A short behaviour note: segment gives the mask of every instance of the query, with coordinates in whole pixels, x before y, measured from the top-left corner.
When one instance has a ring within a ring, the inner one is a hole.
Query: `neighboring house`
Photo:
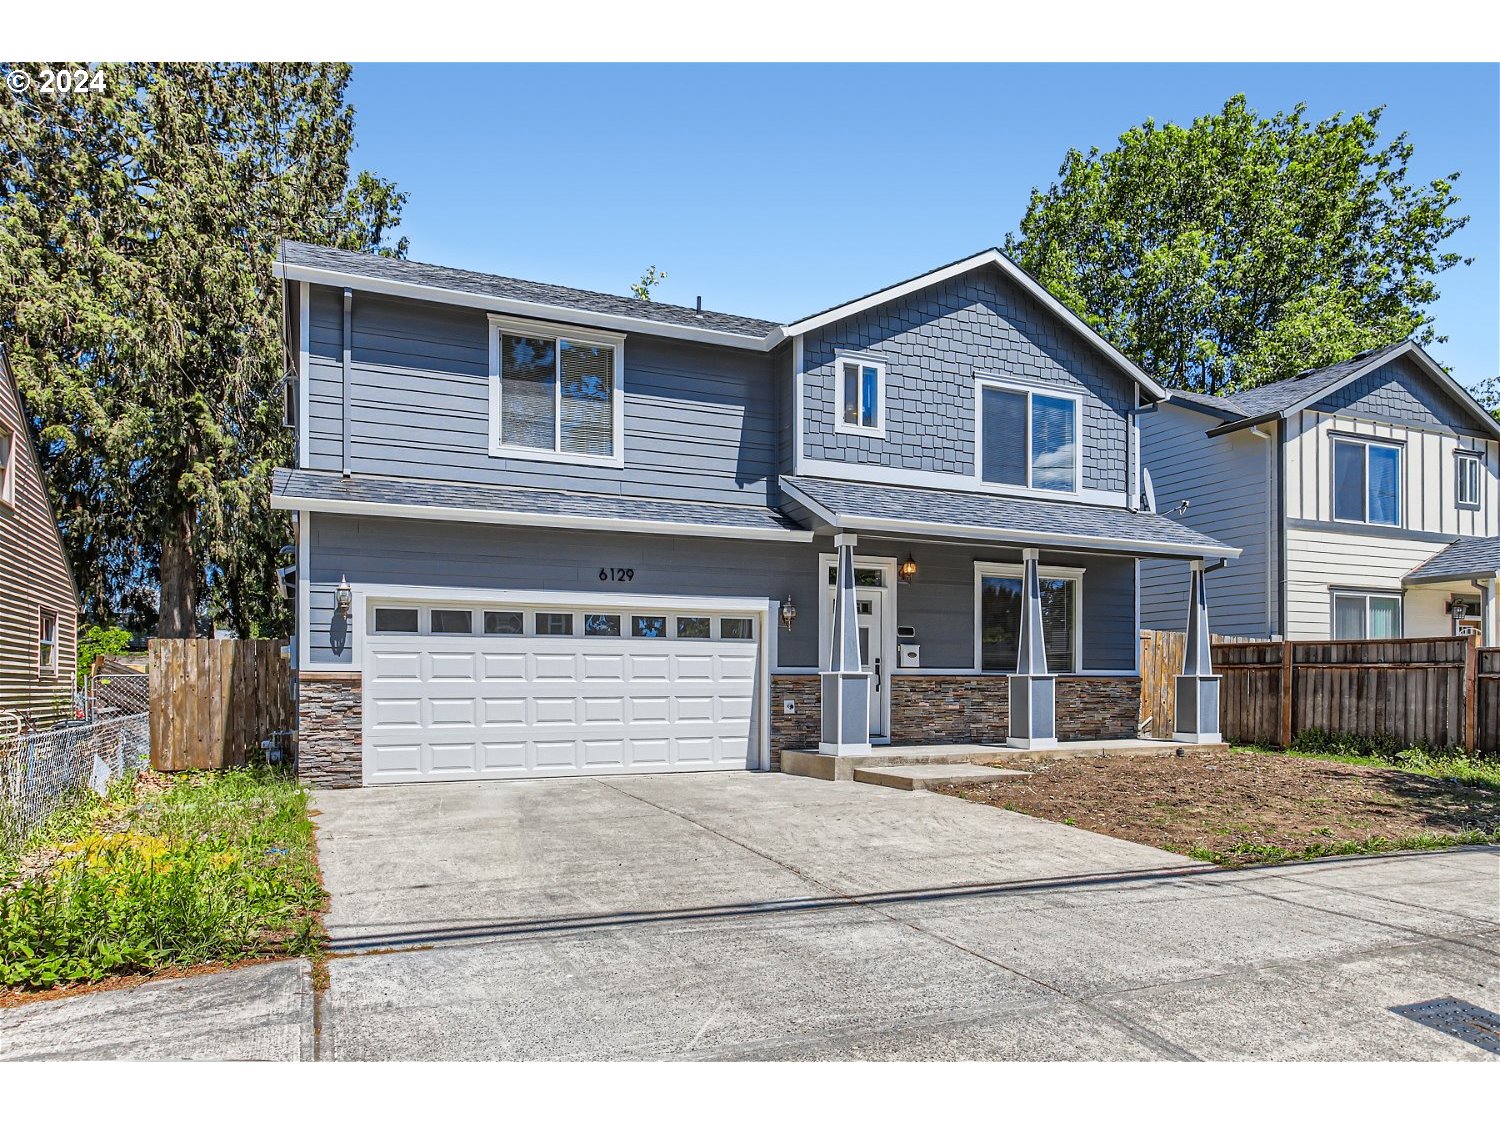
[[[75,676],[77,594],[34,447],[26,412],[4,353],[0,350],[0,735],[14,732],[18,727],[43,726],[71,716]]]
[[[1215,632],[1237,636],[1341,639],[1443,636],[1480,628],[1500,567],[1500,495],[1500,425],[1418,345],[1408,341],[1362,353],[1350,360],[1222,398],[1178,391],[1141,420],[1150,507],[1178,519],[1183,524],[1244,550],[1233,566],[1208,574],[1208,599]],[[1181,564],[1147,563],[1142,566],[1142,621],[1148,628],[1182,628]],[[1491,606],[1483,643],[1499,644]]]
[[[315,782],[333,784],[772,767],[787,748],[845,753],[894,744],[1135,736],[1139,700],[1137,566],[1139,559],[1216,560],[1238,552],[1182,524],[1139,510],[1137,411],[1165,392],[994,249],[789,325],[287,242],[280,253],[296,382],[297,465],[276,473],[272,504],[295,513],[301,769]]]

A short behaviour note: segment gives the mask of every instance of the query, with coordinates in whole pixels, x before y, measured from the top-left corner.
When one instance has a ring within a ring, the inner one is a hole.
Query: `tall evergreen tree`
[[[1018,232],[1007,239],[1008,252],[1102,334],[1164,385],[1215,393],[1252,386],[1348,357],[1365,348],[1413,336],[1424,344],[1440,340],[1427,309],[1438,296],[1435,276],[1465,260],[1441,246],[1468,218],[1455,213],[1457,172],[1422,185],[1407,182],[1414,147],[1404,133],[1382,146],[1379,135],[1381,110],[1309,122],[1303,105],[1264,119],[1248,108],[1242,94],[1186,127],[1149,121],[1124,133],[1113,151],[1069,151],[1051,188],[1034,191]]]
[[[0,334],[30,407],[64,535],[90,619],[109,621],[145,587],[156,587],[160,636],[190,636],[205,619],[246,634],[277,634],[288,625],[289,609],[276,595],[276,553],[291,533],[286,517],[268,510],[270,469],[290,462],[292,439],[282,420],[283,382],[287,372],[279,288],[271,270],[282,237],[404,256],[407,241],[388,242],[406,197],[390,182],[350,168],[355,109],[345,100],[351,69],[345,64],[171,64],[109,65],[103,93],[0,95]]]

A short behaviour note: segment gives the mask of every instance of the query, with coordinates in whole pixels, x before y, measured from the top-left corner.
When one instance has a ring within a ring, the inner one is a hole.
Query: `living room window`
[[[837,432],[882,437],[885,433],[885,368],[882,363],[854,358],[841,358],[837,365],[837,390],[839,407],[835,428]]]
[[[1018,658],[1022,608],[1022,566],[1014,564],[980,564],[976,564],[976,665],[981,671],[1015,673]],[[1067,673],[1079,670],[1079,637],[1081,622],[1081,569],[1042,567],[1040,573],[1044,641],[1049,673]]]
[[[1401,595],[1354,592],[1342,592],[1333,594],[1333,613],[1334,619],[1333,640],[1395,639],[1403,636],[1403,607]]]
[[[580,329],[561,328],[491,316],[491,357],[490,452],[495,456],[622,465],[623,393],[623,336]]]
[[[1079,400],[1075,397],[980,379],[978,386],[978,416],[976,429],[980,440],[976,459],[981,479],[986,483],[1057,492],[1077,492],[1079,467],[1078,419]]]
[[[1333,512],[1335,521],[1364,523],[1387,526],[1401,526],[1401,450],[1399,446],[1364,440],[1336,438],[1333,442]]]

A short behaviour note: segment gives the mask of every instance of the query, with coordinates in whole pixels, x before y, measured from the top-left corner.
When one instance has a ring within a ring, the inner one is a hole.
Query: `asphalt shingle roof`
[[[286,240],[281,244],[281,260],[287,264],[330,270],[368,278],[436,288],[466,294],[532,302],[557,308],[597,312],[680,326],[709,329],[761,339],[780,325],[772,321],[706,310],[699,314],[692,308],[435,265],[347,251]]]
[[[1500,570],[1500,537],[1491,537],[1460,540],[1442,549],[1406,576],[1405,582],[1431,582],[1465,578],[1482,574],[1492,575]]]
[[[795,531],[804,529],[783,514],[764,505],[743,505],[599,495],[515,486],[462,484],[364,475],[345,478],[337,472],[303,469],[275,469],[272,487],[273,495],[289,499],[337,500],[373,504],[416,506],[433,509],[433,518],[440,519],[443,508],[493,512],[497,514],[550,515],[575,517],[582,523],[590,519],[672,523],[762,531]]]
[[[1185,556],[1236,556],[1239,551],[1162,515],[1093,505],[1023,499],[971,491],[945,490],[827,480],[808,477],[782,477],[795,498],[799,494],[857,527],[863,517],[872,520],[900,520],[968,528],[993,528],[999,541],[1009,533],[1027,540],[1044,540],[1050,537],[1077,537],[1157,545],[1163,554],[1179,547]]]
[[[1256,418],[1280,412],[1321,391],[1332,387],[1364,367],[1377,365],[1383,357],[1405,346],[1407,341],[1399,342],[1364,352],[1339,363],[1308,371],[1271,383],[1227,395],[1210,395],[1181,390],[1172,390],[1170,397],[1238,418]]]

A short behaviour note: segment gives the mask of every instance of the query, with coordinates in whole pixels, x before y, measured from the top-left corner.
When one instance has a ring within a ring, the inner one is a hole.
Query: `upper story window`
[[[491,316],[491,394],[490,452],[496,456],[622,465],[623,395],[623,336],[516,321]]]
[[[839,408],[835,427],[837,432],[875,436],[885,436],[885,367],[881,363],[842,357],[838,362],[838,384],[837,389]]]
[[[15,494],[15,466],[17,442],[13,433],[0,424],[0,503],[13,505]]]
[[[1401,525],[1401,447],[1356,439],[1335,439],[1333,443],[1333,510],[1335,520],[1394,526]]]
[[[1075,492],[1078,488],[1080,448],[1077,436],[1079,401],[1076,397],[983,381],[979,383],[978,457],[981,479],[988,483],[1059,492]]]
[[[1483,464],[1483,454],[1461,451],[1456,456],[1455,464],[1456,472],[1456,491],[1455,498],[1458,508],[1477,509],[1481,507],[1481,476]]]

